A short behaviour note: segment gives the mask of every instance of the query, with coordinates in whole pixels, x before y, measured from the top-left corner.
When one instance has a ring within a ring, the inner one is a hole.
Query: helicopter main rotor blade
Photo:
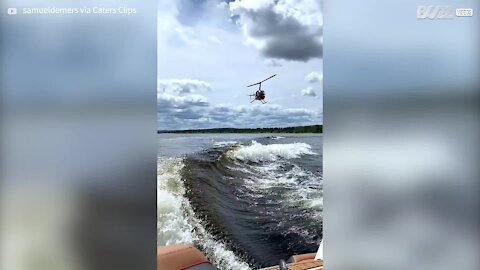
[[[254,84],[249,85],[246,87],[250,87],[256,85],[261,85],[261,83],[265,82],[265,81],[270,79],[276,76],[276,74],[275,74],[271,76],[266,79]]]
[[[261,83],[272,78],[276,76],[276,74],[273,75],[264,80],[258,83]]]

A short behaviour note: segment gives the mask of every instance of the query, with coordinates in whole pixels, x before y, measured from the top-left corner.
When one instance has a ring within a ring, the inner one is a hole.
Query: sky
[[[158,82],[157,97],[158,129],[163,130],[194,129],[226,127],[251,128],[262,127],[280,127],[319,124],[323,123],[323,42],[322,38],[323,26],[323,19],[320,1],[314,0],[240,0],[232,1],[210,0],[169,0],[159,1],[158,16]],[[257,90],[245,86],[265,79],[274,74],[278,75],[262,84],[268,103],[264,105],[259,102],[250,103],[248,95]]]

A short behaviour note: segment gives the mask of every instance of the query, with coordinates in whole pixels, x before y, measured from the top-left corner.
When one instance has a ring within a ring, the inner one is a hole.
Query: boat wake
[[[221,269],[231,270],[256,269],[276,264],[281,259],[285,259],[294,254],[313,252],[317,249],[322,237],[322,214],[323,208],[321,158],[307,143],[273,144],[264,144],[254,141],[244,144],[233,142],[217,143],[211,148],[180,159],[159,159],[158,164],[157,191],[158,215],[158,245],[167,245],[185,243],[192,243],[199,247],[214,264]]]
[[[203,226],[201,220],[196,217],[188,200],[185,196],[185,188],[181,176],[181,170],[184,168],[183,159],[179,158],[171,158],[167,159],[159,160],[157,164],[157,246],[164,246],[182,244],[193,244],[199,247],[214,265],[226,270],[250,270],[251,268],[230,250],[226,246],[223,242],[216,240]]]
[[[309,144],[303,143],[281,144],[274,144],[264,145],[259,143],[255,141],[252,141],[252,144],[248,146],[242,146],[233,150],[232,150],[227,153],[232,157],[242,161],[260,162],[269,161],[275,161],[281,159],[287,159],[298,158],[302,155],[308,154],[309,155],[315,155],[316,153],[312,152]]]

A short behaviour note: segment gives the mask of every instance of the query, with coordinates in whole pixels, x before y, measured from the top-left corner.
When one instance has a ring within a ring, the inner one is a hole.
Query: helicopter
[[[257,83],[256,83],[246,86],[249,87],[256,85],[259,85],[259,87],[257,91],[253,94],[249,95],[250,96],[252,100],[249,102],[251,103],[255,101],[256,100],[260,101],[263,104],[267,103],[265,100],[265,91],[261,89],[261,84],[266,81],[276,76],[276,74],[275,74],[263,80]]]

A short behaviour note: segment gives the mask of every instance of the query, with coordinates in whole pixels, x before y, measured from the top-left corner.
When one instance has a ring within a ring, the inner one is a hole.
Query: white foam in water
[[[234,145],[239,144],[239,142],[235,141],[220,141],[222,142],[218,142],[214,143],[214,146],[217,147],[222,147]]]
[[[323,209],[323,196],[320,187],[321,176],[314,175],[313,173],[303,169],[297,165],[288,163],[287,161],[279,161],[265,164],[258,164],[249,166],[249,172],[251,176],[245,179],[245,185],[251,192],[250,196],[254,197],[259,190],[267,191],[279,187],[288,188],[290,191],[281,198],[279,196],[277,199],[282,201],[282,203],[308,209],[311,215],[315,217],[321,218]],[[292,167],[287,170],[281,169],[288,164]]]
[[[188,243],[193,243],[192,227],[184,217],[182,207],[186,202],[183,196],[184,190],[183,184],[180,177],[180,171],[183,167],[183,162],[179,159],[170,159],[166,160],[160,161],[157,168],[157,245],[161,246]]]
[[[311,206],[312,208],[316,208],[323,209],[323,197],[318,198],[313,200],[311,200]]]
[[[252,269],[221,242],[215,240],[213,236],[204,229],[201,220],[197,219],[189,202],[184,196],[185,192],[185,188],[181,176],[181,170],[184,166],[182,159],[176,158],[160,159],[157,164],[157,245],[162,246],[166,245],[185,244],[196,244],[200,246],[205,254],[212,263],[223,270],[250,270]]]
[[[317,154],[311,151],[311,146],[305,143],[277,144],[263,145],[253,140],[251,146],[242,146],[234,150],[229,151],[229,155],[239,160],[246,161],[258,162],[267,161],[275,161],[280,158],[289,159],[298,158],[302,155],[308,154],[311,155]]]

